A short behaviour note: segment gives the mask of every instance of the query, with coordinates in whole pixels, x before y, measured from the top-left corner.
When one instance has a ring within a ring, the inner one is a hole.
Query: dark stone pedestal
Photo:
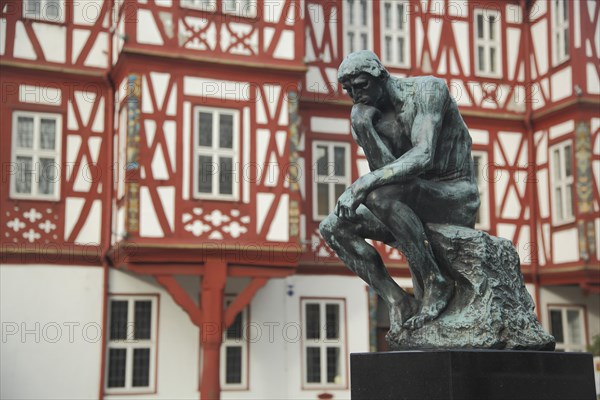
[[[530,400],[534,399],[547,400],[558,399],[596,400],[592,355],[588,353],[571,353],[524,351],[464,350],[445,350],[443,351],[412,351],[377,353],[359,353],[351,354],[351,390],[352,400],[419,399],[417,400],[440,399],[507,400],[517,399]]]

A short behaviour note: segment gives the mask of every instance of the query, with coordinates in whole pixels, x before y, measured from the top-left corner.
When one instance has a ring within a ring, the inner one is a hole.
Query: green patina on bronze
[[[320,225],[321,234],[347,267],[368,283],[388,306],[391,325],[386,339],[393,349],[437,348],[488,348],[553,349],[555,340],[542,329],[533,311],[533,301],[525,288],[516,251],[511,243],[473,229],[480,201],[472,160],[470,134],[444,81],[433,76],[401,78],[391,77],[372,51],[360,51],[349,55],[340,65],[338,79],[353,100],[351,122],[353,138],[365,153],[371,172],[357,179],[339,198],[334,211]],[[401,251],[406,256],[413,280],[414,295],[400,288],[390,276],[378,252],[365,239],[383,242]]]

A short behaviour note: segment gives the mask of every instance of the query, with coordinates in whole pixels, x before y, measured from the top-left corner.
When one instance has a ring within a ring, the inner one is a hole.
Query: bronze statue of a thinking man
[[[337,78],[353,100],[351,115],[352,134],[355,141],[364,150],[371,172],[359,178],[339,197],[334,212],[321,222],[320,231],[329,245],[349,268],[371,286],[387,304],[390,311],[390,331],[397,334],[402,328],[417,329],[440,315],[452,296],[454,283],[439,270],[424,228],[427,223],[446,224],[473,227],[480,202],[478,190],[474,176],[469,132],[444,81],[431,76],[404,78],[391,77],[372,51],[360,51],[351,54],[340,64]],[[400,288],[390,276],[378,252],[366,242],[367,238],[383,242],[402,251],[408,261],[414,284],[414,297]]]

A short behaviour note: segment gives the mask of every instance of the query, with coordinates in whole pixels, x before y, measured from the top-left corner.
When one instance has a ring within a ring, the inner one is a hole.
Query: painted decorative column
[[[128,79],[127,118],[126,168],[126,174],[125,178],[126,190],[126,228],[127,236],[133,235],[137,235],[139,231],[139,183],[140,177],[139,164],[140,114],[141,78],[139,74],[129,74]]]
[[[579,241],[580,257],[587,262],[596,255],[594,219],[598,217],[593,208],[593,186],[592,163],[591,132],[589,122],[581,121],[576,125],[575,135],[576,183]]]

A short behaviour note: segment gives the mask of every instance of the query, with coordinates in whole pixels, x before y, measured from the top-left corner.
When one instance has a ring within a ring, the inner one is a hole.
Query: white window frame
[[[500,13],[496,10],[490,9],[475,9],[473,22],[474,32],[474,49],[475,71],[477,76],[498,78],[502,76],[502,50]],[[495,18],[494,31],[495,39],[491,38],[489,22],[491,16]],[[479,37],[478,19],[480,15],[483,19],[483,38]],[[483,47],[484,57],[483,69],[480,69],[479,47]],[[495,67],[495,71],[492,71],[491,53],[491,49],[495,49],[496,60]]]
[[[242,328],[241,335],[241,339],[229,338],[227,336],[227,329],[224,329],[222,343],[220,352],[221,356],[220,371],[220,379],[221,387],[225,390],[246,390],[248,387],[248,332],[247,332],[249,312],[248,307],[244,307],[240,312],[241,316],[241,324]],[[226,383],[227,361],[226,352],[228,347],[241,347],[241,383]],[[226,305],[229,305],[235,298],[231,296],[227,296],[226,301]]]
[[[343,389],[347,387],[346,343],[346,309],[345,300],[341,299],[301,298],[302,328],[302,384],[305,389]],[[319,347],[321,360],[320,364],[321,368],[321,383],[309,383],[307,378],[307,359],[306,355],[308,347]],[[322,338],[318,339],[307,339],[307,325],[306,304],[319,304],[320,310],[320,329]],[[326,339],[326,315],[325,311],[328,304],[335,304],[339,306],[339,339]],[[339,349],[339,362],[340,382],[332,383],[327,383],[327,348],[335,347]]]
[[[229,108],[219,108],[202,106],[198,106],[194,108],[193,132],[192,130],[194,147],[193,152],[193,188],[194,198],[212,200],[239,201],[239,179],[240,137],[240,110]],[[199,169],[198,160],[198,155],[213,156],[213,165],[219,165],[218,160],[219,156],[223,156],[232,157],[233,174],[232,179],[232,194],[220,194],[219,173],[214,173],[212,179],[212,193],[204,193],[199,191],[198,182]],[[219,133],[218,116],[222,114],[233,115],[233,142],[232,149],[219,148]],[[213,118],[212,147],[199,147],[199,115],[201,112],[212,113]]]
[[[575,221],[574,204],[575,201],[573,193],[574,178],[573,155],[573,141],[567,140],[550,147],[549,151],[550,177],[550,187],[552,203],[552,213],[554,225],[561,225]],[[571,150],[571,176],[566,176],[565,150],[569,146]],[[559,151],[559,166],[556,165],[554,158],[555,151]],[[561,193],[560,204],[556,193],[556,189],[560,189]],[[560,178],[556,177],[558,172],[560,172]],[[570,197],[571,200],[569,205],[567,199]],[[559,203],[561,206],[561,210],[558,210]],[[569,192],[570,196],[566,196]]]
[[[216,12],[217,6],[217,0],[180,0],[180,7],[210,12]]]
[[[407,0],[382,0],[380,5],[381,47],[381,60],[386,65],[394,67],[406,68],[410,66],[410,53],[409,48],[410,44],[409,35],[409,17],[408,9],[409,5]],[[404,41],[403,55],[400,54],[399,42],[402,38]],[[399,17],[398,11],[400,7],[403,7],[404,14]],[[390,13],[389,18],[386,14],[386,5],[390,6]],[[404,22],[401,30],[398,23],[400,19]],[[390,47],[388,55],[387,38],[390,40]],[[400,56],[403,56],[401,61]]]
[[[572,351],[581,352],[585,352],[587,347],[587,340],[585,318],[585,308],[581,306],[571,305],[548,305],[548,331],[553,335],[552,326],[551,311],[560,311],[562,322],[564,342],[556,342],[556,350],[572,352]],[[567,314],[568,311],[577,311],[579,315],[580,344],[576,344],[572,339],[569,329]]]
[[[194,9],[207,12],[217,12],[217,5],[220,1],[221,7],[221,13],[246,18],[256,18],[257,14],[257,0],[180,0],[181,7],[185,8]]]
[[[335,194],[335,185],[342,183],[348,187],[352,184],[351,169],[351,151],[350,144],[345,142],[315,140],[312,144],[313,172],[313,219],[317,221],[324,219],[327,215],[333,211],[337,201]],[[334,174],[334,170],[335,166],[332,158],[335,146],[344,148],[346,153],[345,160],[345,169],[346,175],[343,177],[339,177]],[[329,213],[324,215],[318,214],[318,184],[328,184],[329,194]],[[323,146],[327,147],[328,153],[328,175],[319,175],[317,165],[317,146]]]
[[[46,21],[50,22],[63,23],[65,20],[65,7],[64,0],[59,0],[55,1],[51,0],[22,0],[22,16],[25,18]],[[49,4],[57,3],[58,7],[58,17],[49,17],[47,14],[47,10],[51,7],[55,6]],[[41,3],[40,4],[39,15],[36,11],[36,8],[32,5],[37,2]]]
[[[157,354],[158,322],[158,295],[115,295],[108,296],[108,327],[106,341],[106,355],[105,378],[104,386],[106,394],[114,394],[125,393],[130,394],[155,392],[156,384]],[[111,330],[110,325],[112,309],[112,301],[128,301],[127,326],[126,340],[110,340],[110,334]],[[133,371],[133,351],[137,348],[150,348],[149,365],[149,385],[144,387],[132,387]],[[135,301],[150,301],[152,305],[151,316],[151,330],[150,339],[134,339],[135,313]],[[126,349],[125,387],[108,387],[109,371],[110,362],[109,358],[111,349]]]
[[[564,46],[565,40],[569,43],[569,1],[565,0],[551,0],[552,10],[552,30],[553,60],[555,66],[562,63],[570,58],[569,52],[570,48]],[[565,7],[567,11],[565,16]]]
[[[366,34],[366,49],[370,49],[373,47],[372,26],[372,0],[342,0],[343,20],[343,30],[344,56],[359,50],[363,50],[361,37]],[[362,1],[365,1],[366,7],[366,24],[363,24],[361,7]],[[354,36],[352,40],[349,39],[350,35]]]
[[[474,172],[476,176],[481,205],[478,211],[479,215],[479,222],[474,226],[478,229],[483,230],[489,230],[490,228],[489,190],[488,179],[488,153],[485,151],[473,150],[472,153],[474,165]],[[479,158],[479,162],[475,164],[475,157]]]
[[[257,15],[257,4],[256,0],[222,0],[222,12],[225,14],[233,15],[241,17],[250,18],[255,18]],[[272,13],[271,9],[268,10]]]
[[[16,168],[15,173],[11,174],[10,187],[10,197],[14,199],[44,200],[51,201],[56,201],[60,199],[62,163],[61,155],[62,135],[62,115],[53,113],[22,111],[14,111],[12,121],[12,134],[11,157],[12,165]],[[53,158],[55,161],[56,175],[54,185],[54,194],[48,195],[38,193],[38,185],[42,175],[40,158]],[[18,177],[18,171],[17,156],[24,156],[32,158],[32,165],[31,178],[32,180],[31,193],[17,193],[16,188],[16,181]],[[18,122],[18,117],[24,117],[33,118],[34,122],[33,133],[33,149],[20,148],[17,146]],[[56,131],[55,136],[55,150],[39,149],[41,119],[51,119],[55,120]]]

